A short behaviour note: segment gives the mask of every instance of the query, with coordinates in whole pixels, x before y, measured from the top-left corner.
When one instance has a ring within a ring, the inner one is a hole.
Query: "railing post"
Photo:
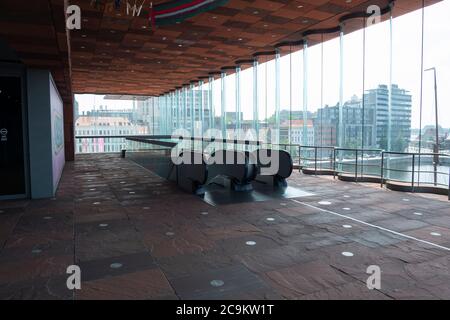
[[[358,151],[359,150],[355,149],[355,156],[356,154],[355,159],[355,182],[359,181],[358,180]]]
[[[299,172],[301,172],[301,147],[299,144],[298,148],[298,152],[300,153],[298,153],[299,159]]]
[[[318,147],[315,147],[314,151],[315,149],[315,175],[317,175],[317,159]]]
[[[449,177],[448,192],[448,199],[450,202],[450,168],[449,170]]]
[[[415,154],[413,154],[412,157],[412,177],[411,181],[412,185],[412,192],[414,192],[414,181],[415,177],[414,179],[415,173]]]
[[[333,178],[336,179],[336,148],[333,148]]]
[[[385,155],[384,150],[381,155],[381,170],[380,168],[381,172],[381,188],[383,188],[384,182],[384,153]]]

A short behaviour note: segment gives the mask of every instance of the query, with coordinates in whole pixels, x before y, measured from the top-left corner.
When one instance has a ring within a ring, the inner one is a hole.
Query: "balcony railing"
[[[387,187],[396,190],[414,192],[426,192],[446,194],[450,201],[450,155],[442,153],[420,153],[394,152],[377,149],[342,148],[327,146],[310,146],[291,144],[277,144],[254,141],[231,139],[220,139],[201,137],[185,137],[181,139],[175,139],[167,135],[135,135],[133,136],[76,136],[79,143],[95,139],[120,139],[120,150],[110,152],[119,152],[123,150],[143,151],[154,150],[168,150],[174,147],[182,149],[195,150],[210,154],[219,149],[232,149],[242,151],[253,151],[259,148],[272,148],[281,149],[289,152],[300,171],[306,174],[323,175],[331,175],[341,180],[360,182],[375,182],[380,183],[381,187]],[[159,142],[156,144],[142,143],[150,139]]]

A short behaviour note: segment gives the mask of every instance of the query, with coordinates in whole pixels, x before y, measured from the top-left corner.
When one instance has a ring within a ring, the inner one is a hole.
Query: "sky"
[[[410,92],[413,98],[412,115],[412,128],[419,128],[420,119],[421,40],[422,26],[422,9],[393,19],[393,56],[392,67],[393,83]],[[450,22],[450,0],[445,0],[425,8],[424,33],[424,69],[436,66],[438,89],[438,113],[440,126],[450,128],[450,91],[448,87],[450,83]],[[339,37],[307,49],[307,68],[308,80],[307,84],[308,110],[314,112],[322,105],[334,105],[339,102],[340,50]],[[380,84],[389,84],[389,43],[390,22],[386,21],[367,28],[365,32],[366,41],[365,56],[365,90],[375,88]],[[280,97],[281,109],[288,109],[292,100],[292,110],[302,110],[303,102],[303,50],[281,57],[280,62]],[[363,29],[344,36],[344,68],[343,83],[344,101],[348,100],[354,95],[361,97],[363,92]],[[275,62],[271,61],[258,66],[258,91],[259,119],[265,119],[266,105],[269,118],[275,111]],[[434,124],[435,120],[434,103],[434,81],[432,72],[425,72],[423,82],[423,107],[422,126]],[[253,119],[253,69],[249,68],[240,73],[241,93],[241,109],[244,114],[244,119]],[[86,95],[75,95],[80,107],[80,113],[105,104],[111,109],[132,108],[132,101],[104,101],[102,96]],[[236,111],[235,75],[231,75],[226,78],[226,111]],[[220,79],[213,82],[213,103],[218,117],[220,110]],[[324,63],[322,68],[322,49]],[[289,81],[292,77],[292,86]]]

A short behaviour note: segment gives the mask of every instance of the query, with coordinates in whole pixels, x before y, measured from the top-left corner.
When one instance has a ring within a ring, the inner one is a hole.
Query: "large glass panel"
[[[425,70],[423,82],[423,108],[422,123],[423,145],[424,149],[435,151],[436,139],[436,133],[440,151],[450,153],[449,132],[443,128],[450,128],[450,118],[447,103],[450,99],[450,91],[446,89],[446,84],[450,83],[450,48],[448,44],[448,40],[450,27],[447,21],[450,11],[450,1],[446,0],[426,7],[424,14],[424,70]],[[433,3],[436,1],[426,1],[425,4]],[[440,128],[436,131],[436,125]],[[432,133],[434,128],[434,136]]]
[[[291,122],[292,106],[292,65],[291,46],[286,46],[284,47],[279,47],[278,50],[280,55],[279,62],[279,105],[280,109],[279,113],[280,119],[279,118],[280,125],[279,130],[279,140],[280,144],[290,144],[291,142],[292,120]],[[287,149],[287,145],[285,148],[283,145],[283,149]]]
[[[253,93],[254,88],[253,75],[253,65],[242,65],[240,75],[240,90],[241,118],[241,129],[245,132],[253,127],[253,115],[254,97]],[[252,138],[256,140],[256,137],[252,137]]]
[[[421,89],[422,67],[422,10],[417,10],[413,12],[403,15],[403,10],[395,6],[393,9],[392,35],[392,110],[390,115],[392,124],[390,138],[390,151],[396,152],[400,152],[408,150],[408,143],[402,139],[402,133],[411,129],[412,137],[409,146],[409,151],[418,152],[422,147],[420,143],[421,113]],[[387,154],[385,161],[385,177],[406,182],[411,182],[412,158],[399,154]],[[416,160],[419,165],[420,158]]]
[[[321,115],[321,146],[338,146],[338,137],[337,135],[339,123],[339,106],[340,94],[339,90],[340,86],[340,41],[338,33],[329,33],[324,35],[323,52],[322,79],[322,102],[321,106],[322,110]],[[325,40],[329,38],[333,38],[330,40]]]
[[[349,148],[364,148],[367,144],[367,137],[363,128],[363,123],[365,122],[364,107],[362,100],[362,96],[364,92],[364,33],[365,19],[361,18],[345,21],[343,28],[344,35],[343,44],[344,48],[343,59],[343,99],[344,103],[343,108],[343,121],[344,125],[343,132],[343,146]]]
[[[221,130],[221,81],[220,77],[212,75],[211,77],[210,84],[211,96],[212,124],[212,128],[216,129],[217,130]]]
[[[84,94],[79,95],[75,95],[75,153],[120,152],[125,145],[125,137],[129,136],[153,134],[155,130],[155,120],[153,104],[155,98],[147,97],[125,97],[119,100],[112,96]]]
[[[391,49],[391,35],[390,12],[382,19],[387,19],[387,21],[376,23],[372,20],[368,20],[365,32],[365,84],[364,107],[366,111],[365,126],[365,134],[367,138],[365,148],[370,149],[381,148],[385,150],[397,149],[402,152],[406,149],[409,136],[410,116],[402,115],[399,119],[399,106],[397,103],[391,104],[391,78],[390,74],[391,66],[391,57],[390,53]],[[396,133],[395,145],[392,144],[392,134],[390,134],[392,127]],[[406,130],[399,130],[402,125],[406,126]],[[370,172],[369,167],[367,173],[378,173],[379,169],[374,169],[378,172]],[[395,124],[394,129],[392,124]]]
[[[450,115],[448,102],[450,101],[450,92],[447,88],[450,81],[450,50],[449,43],[450,27],[448,21],[450,10],[450,0],[446,0],[435,3],[437,1],[426,0],[424,14],[424,42],[423,65],[424,72],[423,83],[422,126],[422,152],[446,153],[450,154]],[[434,185],[442,187],[449,187],[449,182],[450,164],[449,157],[434,155],[433,157],[427,156],[421,157],[421,171],[420,182],[431,183]]]
[[[299,145],[303,144],[303,133],[304,129],[303,122],[304,124],[303,113],[303,83],[304,75],[303,68],[304,70],[303,57],[303,45],[299,45],[291,47],[291,54],[289,55],[291,71],[291,81],[290,85],[291,99],[291,108],[292,110],[290,114],[290,143],[294,145]],[[298,163],[299,151],[298,147],[291,147],[291,154],[295,162]],[[313,132],[314,128],[311,121],[309,126],[306,127],[311,131],[309,136],[314,137]]]
[[[203,81],[199,81],[195,87],[193,92],[194,94],[194,136],[197,137],[201,137],[203,133],[203,115],[204,109],[203,111],[204,106],[203,93]]]
[[[257,69],[257,109],[258,123],[257,127],[258,131],[258,137],[260,141],[267,142],[266,138],[268,127],[266,119],[267,119],[267,79],[266,75],[267,71],[267,64],[265,63],[268,60],[266,56],[259,56],[255,58],[258,62]]]
[[[237,125],[236,100],[236,75],[234,71],[228,71],[227,75],[224,80],[225,84],[225,114],[226,136],[227,139],[234,139],[235,130]]]
[[[273,129],[275,125],[275,85],[276,81],[275,76],[275,66],[274,53],[269,55],[262,55],[258,56],[258,68],[257,73],[258,79],[257,83],[258,89],[258,106],[259,128],[259,139],[264,142],[271,142],[271,129]]]

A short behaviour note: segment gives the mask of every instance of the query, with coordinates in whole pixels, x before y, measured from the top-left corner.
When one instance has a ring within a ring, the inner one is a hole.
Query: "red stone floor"
[[[309,197],[217,206],[210,206],[197,197],[178,190],[175,186],[128,160],[115,155],[83,155],[66,165],[56,198],[45,200],[0,202],[0,298],[5,299],[417,299],[450,299],[450,226],[450,204],[445,197],[402,193],[383,190],[377,185],[342,182],[324,177],[307,176],[296,173],[288,180],[291,186],[314,193]],[[66,286],[66,268],[73,264],[81,266],[82,290],[69,291]],[[366,268],[374,264],[381,268],[381,290],[368,290]],[[344,256],[342,252],[351,252],[353,256]]]

